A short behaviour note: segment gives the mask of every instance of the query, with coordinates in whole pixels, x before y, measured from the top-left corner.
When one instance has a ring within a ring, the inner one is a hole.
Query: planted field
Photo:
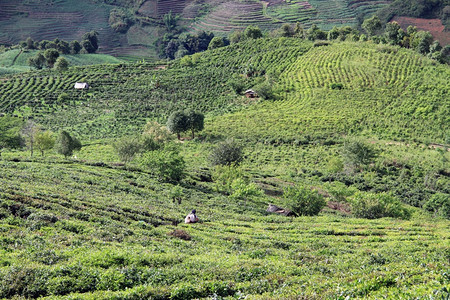
[[[73,67],[64,73],[47,70],[0,77],[0,112],[29,118],[55,132],[65,129],[82,140],[83,148],[65,160],[51,149],[42,156],[29,157],[29,151],[1,149],[0,165],[0,298],[87,299],[240,299],[246,299],[446,298],[450,289],[448,239],[449,221],[425,210],[435,195],[445,197],[450,193],[449,154],[445,145],[449,130],[449,69],[406,49],[363,43],[336,42],[326,46],[314,47],[314,43],[294,38],[252,40],[205,52],[164,65],[142,62]],[[206,115],[205,129],[192,140],[166,141],[167,149],[174,149],[186,163],[186,177],[178,184],[163,182],[138,157],[124,165],[112,147],[116,137],[140,134],[146,121],[157,120],[163,125],[172,111],[191,108]],[[301,186],[318,191],[327,204],[316,217],[287,217],[266,212],[269,203],[285,207],[290,203],[282,191],[291,186]],[[210,157],[219,142],[233,136],[243,148],[243,162],[233,171],[241,173],[242,191],[235,188],[236,180],[226,179],[223,185],[218,176],[226,174],[211,166]],[[372,220],[357,218],[356,195],[378,200],[384,195],[407,212],[405,219],[383,218]],[[344,152],[348,136],[358,136],[374,153],[371,161],[351,170]],[[249,88],[268,93],[267,99],[247,99],[241,93]],[[184,216],[194,208],[202,222],[190,225],[183,224]],[[73,86],[76,81],[89,82],[89,91],[74,91]],[[252,186],[259,192],[257,196],[236,196],[236,190],[244,194]],[[179,202],[173,195],[174,190],[180,191]],[[223,190],[231,182],[233,191]]]
[[[242,30],[251,25],[259,26],[262,29],[272,29],[280,25],[282,23],[275,19],[265,16],[263,12],[263,3],[249,1],[247,2],[232,2],[226,2],[221,4],[214,8],[214,9],[211,13],[197,21],[191,26],[195,30],[202,30],[223,33],[227,33],[236,30]]]
[[[18,294],[27,297],[71,298],[84,299],[137,298],[185,299],[219,297],[249,297],[253,299],[322,298],[350,297],[355,298],[412,298],[433,295],[445,297],[445,288],[449,289],[449,279],[445,271],[448,267],[448,222],[432,220],[417,211],[412,221],[388,219],[368,220],[349,218],[326,209],[319,217],[286,218],[264,212],[268,201],[278,201],[264,197],[257,200],[242,202],[212,191],[210,184],[199,182],[197,186],[183,185],[183,199],[180,205],[173,204],[168,195],[170,184],[160,184],[145,172],[127,170],[110,163],[100,164],[87,161],[62,161],[55,157],[45,159],[0,161],[0,228],[2,235],[0,242],[0,296],[8,298]],[[194,206],[202,222],[192,225],[178,224]],[[96,153],[100,148],[92,148]]]
[[[143,63],[87,67],[83,69],[73,68],[60,74],[45,71],[13,76],[0,83],[0,106],[4,112],[33,116],[51,128],[73,128],[85,137],[98,138],[109,134],[120,135],[143,125],[147,119],[154,119],[164,122],[171,111],[182,108],[191,108],[215,115],[220,115],[244,106],[246,101],[233,91],[231,81],[239,80],[245,89],[257,86],[266,79],[265,74],[273,81],[272,88],[275,98],[282,101],[265,101],[214,121],[213,131],[220,132],[224,131],[237,136],[261,139],[276,137],[292,139],[305,134],[322,135],[369,131],[390,138],[413,139],[442,142],[448,132],[449,101],[440,101],[448,97],[448,69],[443,66],[434,66],[431,62],[408,50],[387,46],[375,46],[369,43],[337,43],[330,46],[310,48],[313,44],[294,39],[266,40],[262,39],[215,50],[198,55],[195,64],[190,67],[183,66],[177,61],[164,70],[152,64]],[[92,88],[87,92],[73,90],[73,84],[80,81],[89,83]],[[252,69],[255,75],[247,78],[241,76]],[[337,90],[330,89],[333,84],[340,84],[343,89]],[[57,98],[64,92],[68,97],[62,102]],[[51,120],[45,117],[50,112],[56,115]],[[433,89],[424,88],[432,83]]]

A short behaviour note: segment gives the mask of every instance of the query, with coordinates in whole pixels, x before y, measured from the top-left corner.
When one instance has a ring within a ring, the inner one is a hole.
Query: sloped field
[[[183,67],[178,61],[161,71],[156,65],[148,64],[96,66],[83,69],[73,68],[60,74],[43,71],[8,78],[1,83],[0,107],[3,111],[23,115],[31,114],[50,127],[72,127],[84,135],[94,137],[101,137],[108,133],[116,135],[143,125],[147,118],[163,121],[172,110],[183,108],[192,108],[215,115],[242,107],[245,102],[233,92],[230,81],[239,80],[245,89],[256,86],[268,76],[277,101],[263,101],[244,110],[214,121],[213,131],[254,138],[283,137],[289,139],[304,134],[318,135],[367,131],[383,135],[389,138],[444,139],[449,129],[448,68],[439,66],[411,51],[388,46],[377,46],[370,43],[336,43],[330,46],[310,48],[313,44],[294,39],[267,40],[261,39],[196,55],[196,63],[190,67]],[[87,92],[73,90],[73,84],[78,81],[87,82],[93,87]],[[69,96],[62,103],[57,99],[62,92]],[[55,118],[49,120],[44,116],[50,112],[55,113]],[[242,76],[251,69],[255,73],[247,78]],[[332,89],[332,85],[338,85],[343,89]]]

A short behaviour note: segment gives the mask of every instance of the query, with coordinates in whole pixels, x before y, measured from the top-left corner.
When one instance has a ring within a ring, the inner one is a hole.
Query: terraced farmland
[[[254,25],[258,26],[262,29],[272,29],[278,26],[281,22],[264,15],[263,10],[263,4],[258,2],[238,2],[232,1],[223,3],[214,8],[213,12],[195,23],[190,27],[194,30],[200,30],[211,31],[224,34],[236,30],[242,30],[250,25]]]

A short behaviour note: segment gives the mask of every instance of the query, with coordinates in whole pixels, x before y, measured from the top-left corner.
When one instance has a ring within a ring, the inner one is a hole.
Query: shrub
[[[377,194],[373,193],[367,193],[357,192],[351,200],[352,210],[353,214],[357,217],[372,219],[387,217],[406,219],[409,219],[411,215],[410,211],[403,206],[397,198],[392,195],[388,193],[381,193]]]
[[[376,156],[376,152],[371,146],[360,140],[356,139],[352,139],[345,141],[345,142],[341,152],[345,163],[348,168],[352,169],[356,168],[360,168],[365,165],[371,163]]]
[[[131,161],[135,156],[135,155],[141,151],[142,146],[140,142],[138,137],[134,136],[128,137],[130,136],[126,136],[116,141],[113,145],[114,148],[119,157],[122,161],[126,163]]]
[[[176,152],[166,149],[162,149],[144,153],[140,158],[140,165],[145,168],[149,170],[153,175],[157,176],[160,181],[179,182],[184,178],[185,174],[185,162],[183,158]]]
[[[436,193],[424,204],[423,208],[433,213],[437,216],[440,216],[445,218],[450,219],[450,195],[448,194],[440,193]]]
[[[243,160],[242,147],[233,139],[228,139],[223,142],[218,144],[216,148],[214,148],[210,156],[210,160],[213,165],[229,165],[233,164],[237,165]]]
[[[242,199],[246,200],[250,198],[263,195],[262,191],[255,183],[249,182],[246,180],[242,178],[238,178],[234,180],[233,180],[231,184],[232,195],[231,193],[230,197],[234,199]]]
[[[239,167],[234,164],[228,165],[216,165],[212,173],[212,178],[215,184],[215,190],[222,192],[231,193],[232,190],[231,185],[234,180],[243,177],[243,171]]]
[[[286,201],[287,208],[288,208],[297,215],[302,216],[309,216],[318,215],[322,208],[326,205],[326,201],[324,200],[323,196],[319,194],[316,190],[312,190],[306,187],[299,186],[297,187],[289,187],[285,189],[283,195]]]
[[[72,155],[73,151],[76,150],[80,150],[82,146],[80,141],[78,139],[74,138],[71,137],[70,134],[65,131],[63,131],[59,134],[58,138],[55,143],[56,151],[66,157]]]

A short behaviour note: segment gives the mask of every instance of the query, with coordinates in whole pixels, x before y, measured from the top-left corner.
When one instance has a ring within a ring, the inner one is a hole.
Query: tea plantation
[[[450,290],[449,237],[450,152],[448,148],[450,129],[449,68],[406,49],[366,42],[335,42],[323,45],[291,38],[252,40],[186,57],[166,64],[141,62],[72,67],[63,72],[44,70],[0,77],[0,114],[32,120],[54,133],[65,130],[82,141],[83,147],[67,159],[53,150],[31,156],[27,149],[2,149],[0,160],[0,298],[89,299],[448,299]],[[164,125],[172,111],[191,109],[205,114],[205,129],[191,139],[188,131],[182,139],[168,138],[153,152],[155,160],[170,151],[185,161],[185,178],[178,182],[161,179],[157,170],[142,162],[145,155],[138,155],[126,164],[115,151],[118,138],[142,134],[146,122],[157,121]],[[312,191],[328,203],[317,216],[288,217],[266,211],[269,203],[288,209],[291,202],[282,193],[297,187]],[[228,138],[242,148],[242,161],[239,166],[219,167],[211,165],[211,153]],[[370,154],[356,164],[349,162],[351,145],[364,145]],[[194,208],[201,222],[184,225],[184,217]],[[88,82],[90,90],[74,90],[74,82]],[[260,98],[247,98],[242,94],[252,87]],[[379,218],[383,210],[399,214]]]

